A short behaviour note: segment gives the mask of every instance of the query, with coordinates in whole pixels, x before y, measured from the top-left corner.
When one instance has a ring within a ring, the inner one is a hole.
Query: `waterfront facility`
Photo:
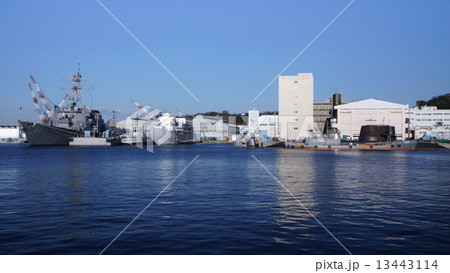
[[[259,110],[252,109],[248,113],[249,117],[248,122],[248,127],[250,132],[255,134],[259,134],[264,137],[272,139],[278,136],[278,115],[260,115]]]
[[[405,113],[410,122],[411,131],[415,139],[425,136],[423,135],[429,135],[437,137],[439,139],[450,139],[450,109],[439,109],[435,106],[425,106],[421,107],[417,107],[411,108]]]
[[[358,140],[360,132],[361,126],[366,125],[390,125],[395,127],[396,139],[407,139],[407,129],[408,125],[406,121],[406,113],[409,107],[408,105],[400,104],[374,99],[367,99],[365,100],[339,105],[334,107],[337,112],[337,116],[332,125],[339,130],[343,139],[350,140]]]

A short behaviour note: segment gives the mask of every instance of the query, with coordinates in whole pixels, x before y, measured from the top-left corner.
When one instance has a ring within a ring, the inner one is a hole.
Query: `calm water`
[[[97,254],[169,183],[199,154],[198,158],[103,254],[346,254],[345,250],[270,176],[252,156],[258,158],[303,205],[307,208],[354,254],[450,254],[450,151],[308,151],[300,150],[246,149],[229,145],[202,144],[182,146],[156,147],[155,154],[130,146],[82,148],[68,147],[29,147],[25,145],[0,145],[0,254]]]

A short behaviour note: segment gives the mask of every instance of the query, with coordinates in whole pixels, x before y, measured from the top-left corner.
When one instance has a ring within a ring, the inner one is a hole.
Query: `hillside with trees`
[[[439,109],[450,109],[450,93],[448,93],[446,94],[434,97],[427,101],[423,101],[423,100],[416,101],[416,106],[419,107],[427,105],[428,106],[435,106]]]

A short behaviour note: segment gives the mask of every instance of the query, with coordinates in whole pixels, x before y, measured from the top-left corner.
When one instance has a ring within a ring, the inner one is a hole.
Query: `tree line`
[[[417,107],[428,106],[435,106],[439,109],[450,109],[450,93],[449,93],[442,95],[433,97],[429,100],[428,101],[420,100],[416,101],[416,105]]]

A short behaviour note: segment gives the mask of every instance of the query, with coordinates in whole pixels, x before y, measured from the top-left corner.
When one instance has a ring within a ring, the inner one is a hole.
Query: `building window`
[[[296,102],[293,103],[294,106],[298,106],[298,103]]]
[[[294,114],[297,113],[299,112],[296,110],[294,110]]]
[[[294,81],[294,84],[297,84],[298,82],[299,81]]]
[[[295,127],[292,129],[297,130],[298,130],[298,127]]]

